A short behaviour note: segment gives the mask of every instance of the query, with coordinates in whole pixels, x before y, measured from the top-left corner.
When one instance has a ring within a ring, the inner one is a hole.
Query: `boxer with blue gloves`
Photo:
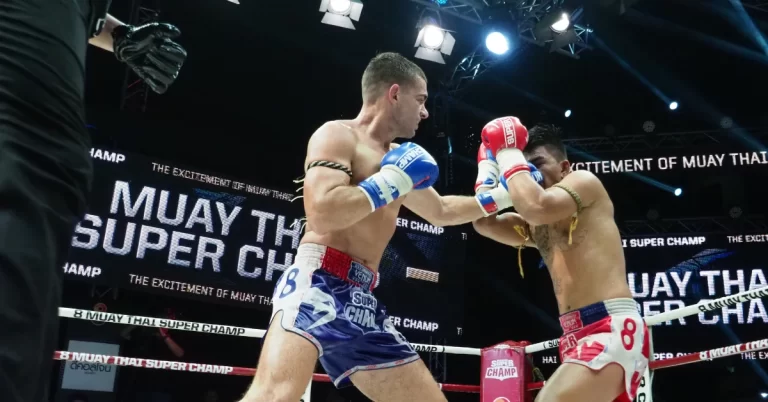
[[[362,77],[363,107],[356,119],[326,122],[312,135],[307,146],[303,198],[307,218],[306,230],[293,262],[276,283],[273,298],[273,316],[252,386],[243,398],[242,402],[296,402],[311,379],[318,358],[337,388],[353,384],[371,400],[387,402],[441,402],[446,400],[428,369],[416,352],[391,323],[382,304],[372,292],[378,281],[378,268],[385,249],[394,234],[400,209],[403,205],[434,226],[457,225],[474,221],[511,205],[507,191],[496,191],[490,200],[485,196],[441,196],[431,187],[439,177],[438,164],[425,149],[410,141],[398,146],[391,142],[397,138],[412,139],[420,122],[428,117],[426,76],[420,68],[399,54],[383,52],[370,61]]]
[[[368,197],[371,207],[371,212],[390,203],[396,199],[407,194],[412,190],[419,190],[431,187],[437,180],[439,171],[437,163],[429,153],[417,144],[407,142],[385,154],[380,165],[381,170],[358,184],[358,186]]]
[[[647,328],[628,287],[621,238],[614,220],[613,204],[600,180],[588,171],[572,171],[557,127],[538,124],[529,132],[517,117],[503,117],[489,122],[484,128],[481,136],[487,159],[496,161],[490,176],[500,177],[501,184],[487,192],[505,188],[517,213],[506,213],[476,221],[473,226],[480,234],[502,243],[518,247],[527,246],[537,247],[549,270],[558,304],[563,335],[560,340],[561,365],[537,395],[536,402],[590,401],[601,402],[634,400],[642,377],[648,364],[649,342]],[[493,182],[484,183],[480,187],[491,187]]]

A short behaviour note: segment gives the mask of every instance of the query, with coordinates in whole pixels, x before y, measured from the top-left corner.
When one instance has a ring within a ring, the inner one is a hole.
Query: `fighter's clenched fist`
[[[363,190],[371,203],[372,211],[384,206],[413,190],[425,189],[433,185],[438,180],[439,169],[436,161],[425,149],[415,143],[407,142],[387,153],[382,159],[380,172],[359,183],[359,188]]]
[[[527,162],[522,152],[528,142],[528,130],[520,121],[517,117],[509,116],[495,119],[484,126],[481,135],[482,143],[491,153],[496,159],[499,165],[503,179],[503,181],[507,181],[516,174],[530,172]]]

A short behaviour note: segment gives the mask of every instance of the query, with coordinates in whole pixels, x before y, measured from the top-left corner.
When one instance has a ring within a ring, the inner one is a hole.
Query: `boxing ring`
[[[657,361],[653,360],[653,340],[652,327],[662,323],[768,296],[768,286],[751,290],[709,301],[702,301],[698,303],[644,318],[649,328],[651,361],[638,389],[636,402],[651,402],[652,373],[656,370],[737,355],[746,352],[768,349],[768,338],[721,347]],[[267,330],[141,316],[67,308],[59,308],[59,317],[109,323],[123,324],[233,336],[263,338]],[[241,376],[253,376],[257,369],[190,362],[167,361],[125,356],[115,356],[68,351],[55,351],[54,360],[104,364],[120,366]],[[529,392],[541,389],[546,381],[532,382],[529,375],[534,367],[527,366],[528,359],[520,359],[515,372],[523,373],[521,384],[506,397],[492,397],[487,400],[513,402],[531,400]],[[416,351],[478,356],[483,358],[483,351],[495,349],[509,349],[508,342],[481,349],[473,348],[412,343]],[[479,393],[483,395],[486,374],[481,370],[481,385],[439,384],[442,390],[448,392]],[[534,344],[512,343],[524,346],[524,355],[559,347],[559,338]],[[332,382],[327,375],[315,373],[311,379],[315,382]],[[309,402],[310,383],[302,401]]]

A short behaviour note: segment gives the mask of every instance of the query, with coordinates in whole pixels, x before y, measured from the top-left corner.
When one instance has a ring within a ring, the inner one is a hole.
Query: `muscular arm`
[[[448,226],[464,224],[484,217],[483,211],[474,197],[462,196],[441,196],[431,187],[426,189],[414,191],[408,194],[405,199],[403,205],[435,226]]]
[[[89,41],[90,44],[105,50],[112,52],[114,51],[113,47],[113,43],[112,32],[115,27],[119,26],[124,25],[123,23],[107,13],[107,19],[105,25],[99,35],[95,37],[90,38]]]
[[[525,221],[521,216],[515,213],[504,213],[500,215],[494,215],[472,222],[476,231],[483,236],[491,239],[500,243],[516,247],[523,245],[530,247],[536,247],[535,243],[531,240],[525,241],[525,238],[518,233],[514,226],[518,226],[529,230]]]
[[[577,204],[571,194],[559,187],[552,187],[545,190],[527,174],[517,174],[507,181],[510,196],[514,204],[516,210],[524,220],[534,225],[543,225],[560,221],[573,215],[577,210]],[[576,171],[569,174],[559,183],[573,190],[580,197],[583,208],[591,206],[605,191],[599,179],[593,174],[587,171]]]
[[[308,229],[318,234],[322,234],[346,228],[363,219],[371,213],[371,204],[364,192],[356,186],[350,184],[350,177],[343,171],[326,167],[316,166],[307,171],[304,182],[304,205],[307,216]],[[327,123],[314,133],[309,142],[306,163],[320,160],[338,163],[351,169],[351,163],[356,151],[357,140],[352,132],[336,123]]]

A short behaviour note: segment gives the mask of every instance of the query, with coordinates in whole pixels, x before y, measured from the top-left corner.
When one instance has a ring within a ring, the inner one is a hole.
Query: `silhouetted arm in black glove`
[[[114,17],[108,14],[107,14],[105,22],[98,35],[93,37],[89,39],[89,44],[111,52],[114,52],[113,46],[113,42],[112,31],[117,27],[125,24]]]
[[[172,40],[180,35],[180,30],[171,24],[163,23],[150,23],[139,26],[126,25],[109,15],[100,34],[88,41],[93,45],[115,53],[116,58],[121,62],[125,63],[155,92],[159,94],[166,92],[169,87],[176,79],[187,55],[186,49]]]

